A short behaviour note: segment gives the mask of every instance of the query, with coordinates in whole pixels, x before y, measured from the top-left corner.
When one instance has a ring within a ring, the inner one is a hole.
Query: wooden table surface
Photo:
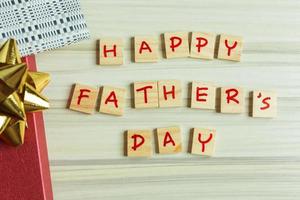
[[[177,1],[173,0],[82,0],[81,3],[91,35],[91,39],[65,48],[37,55],[39,70],[51,72],[52,81],[45,94],[51,99],[52,108],[45,112],[46,130],[55,200],[138,199],[231,199],[300,199],[300,51],[300,0],[294,0],[200,0]],[[220,114],[213,111],[193,110],[185,106],[180,108],[137,110],[130,107],[131,97],[129,91],[126,100],[125,116],[115,117],[98,113],[87,115],[68,110],[66,107],[72,84],[77,83],[86,84],[97,87],[108,85],[130,88],[130,83],[141,80],[160,80],[162,79],[177,79],[182,81],[185,103],[188,99],[187,90],[188,83],[194,80],[215,82],[218,86],[234,85],[243,87],[248,92],[254,89],[276,90],[278,94],[278,117],[274,119],[261,119],[248,117],[248,113],[237,115]],[[168,60],[161,58],[159,62],[154,64],[138,64],[130,61],[130,37],[137,35],[153,35],[158,37],[161,33],[174,31],[200,31],[240,35],[244,37],[245,45],[241,62],[237,63],[218,60],[206,61],[186,58]],[[125,130],[135,128],[153,129],[173,125],[181,125],[184,148],[184,153],[164,156],[156,154],[150,159],[129,159],[123,156],[123,135]],[[97,39],[108,36],[121,37],[125,40],[125,65],[118,67],[97,67],[95,48]],[[195,156],[186,153],[189,131],[193,127],[216,127],[218,136],[215,156],[211,158]]]

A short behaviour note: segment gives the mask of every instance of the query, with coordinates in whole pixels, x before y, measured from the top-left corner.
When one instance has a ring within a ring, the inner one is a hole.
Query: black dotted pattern
[[[24,56],[64,46],[76,42],[80,40],[89,38],[89,33],[82,13],[80,7],[79,0],[0,0],[0,41],[9,38],[13,38],[17,39],[21,54]]]

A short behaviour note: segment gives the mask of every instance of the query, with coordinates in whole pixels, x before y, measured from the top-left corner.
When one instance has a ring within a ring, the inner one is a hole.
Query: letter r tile
[[[221,109],[221,113],[242,113],[244,112],[245,102],[244,92],[242,88],[234,87],[222,87],[221,90],[221,104],[220,102]]]

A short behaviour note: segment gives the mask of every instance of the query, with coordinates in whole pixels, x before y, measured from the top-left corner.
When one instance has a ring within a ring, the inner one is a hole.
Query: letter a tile
[[[149,37],[136,36],[135,38],[134,36],[135,56],[135,62],[143,63],[152,62],[157,62],[158,60],[158,39],[155,37],[147,36]]]
[[[124,110],[125,98],[126,89],[122,88],[118,88],[109,86],[104,86],[102,87],[101,98],[100,107],[99,112],[108,114],[112,115],[116,115],[119,116],[123,115]]]
[[[157,130],[157,134],[158,150],[160,154],[173,154],[178,153],[182,151],[182,145],[181,136],[180,127],[176,126],[175,127],[159,128]]]

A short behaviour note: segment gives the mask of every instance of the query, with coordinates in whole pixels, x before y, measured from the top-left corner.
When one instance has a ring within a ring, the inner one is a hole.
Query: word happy
[[[120,116],[124,114],[126,89],[110,86],[104,86],[99,89],[79,84],[76,84],[71,95],[71,100],[69,105],[69,109],[85,113],[92,114],[95,110],[98,99],[98,94],[100,94],[100,100],[97,107],[99,112],[107,114]],[[219,102],[216,102],[217,88],[214,84],[193,81],[190,88],[191,92],[189,103],[189,107],[196,109],[205,109],[216,110],[216,105],[220,105],[220,113],[243,113],[246,107],[244,90],[239,87],[223,87],[219,88],[220,95]],[[134,108],[139,109],[154,108],[181,107],[183,103],[182,100],[182,93],[181,82],[177,80],[162,80],[158,81],[133,82],[133,92]],[[250,96],[252,104],[252,108],[250,112],[252,117],[275,117],[277,113],[277,93],[270,91],[256,90],[251,92]]]
[[[207,59],[209,60],[214,59],[216,53],[218,59],[236,61],[240,61],[243,44],[242,37],[223,34],[220,35],[218,41],[218,46],[214,45],[216,44],[217,37],[214,33],[192,32],[190,40],[189,39],[189,32],[176,32],[172,33],[163,33],[164,38],[163,43],[164,55],[167,59],[172,58],[183,58],[188,57],[200,59]],[[101,65],[123,65],[123,42],[121,38],[103,38],[98,41],[97,54],[97,62]],[[136,36],[134,39],[134,61],[138,63],[157,62],[159,58],[158,50],[159,46],[158,38],[151,36]]]

